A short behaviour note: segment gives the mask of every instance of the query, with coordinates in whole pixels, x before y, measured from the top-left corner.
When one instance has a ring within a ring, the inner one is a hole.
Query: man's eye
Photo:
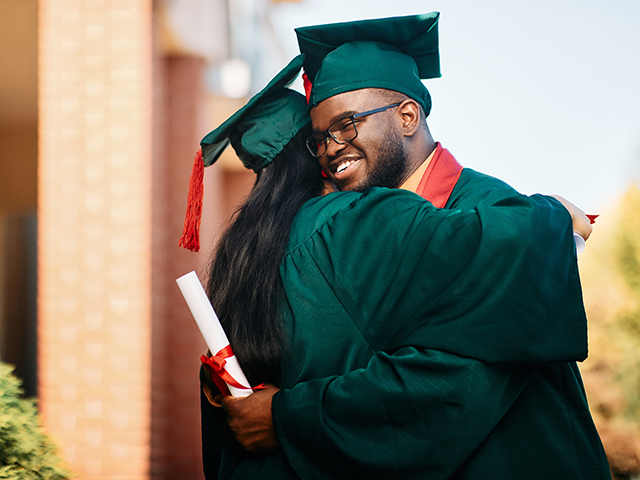
[[[316,144],[318,147],[319,148],[323,146],[324,145],[328,144],[329,138],[331,137],[327,136],[319,136],[315,138]]]
[[[351,131],[354,127],[354,121],[350,119],[344,121],[344,122],[340,124],[339,130],[343,132],[347,132]]]

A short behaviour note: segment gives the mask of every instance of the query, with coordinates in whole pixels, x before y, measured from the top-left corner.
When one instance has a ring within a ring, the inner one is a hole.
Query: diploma
[[[225,383],[230,393],[234,396],[248,396],[253,392],[235,356],[232,351],[226,335],[195,271],[193,271],[175,280],[176,281],[209,349],[213,353],[213,357],[207,363]]]
[[[583,237],[577,233],[573,231],[573,236],[576,247],[576,251],[579,255],[584,249],[586,245],[586,243]]]

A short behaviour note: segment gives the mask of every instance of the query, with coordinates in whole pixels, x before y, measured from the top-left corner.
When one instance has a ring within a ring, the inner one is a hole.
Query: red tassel
[[[599,215],[592,215],[586,214],[586,215],[590,222],[590,224],[594,224],[596,219],[597,217],[598,219]]]
[[[179,245],[193,252],[198,252],[200,248],[199,239],[202,212],[203,198],[203,190],[204,164],[201,150],[198,150],[195,156],[189,183],[188,202],[183,231],[183,234],[179,242]]]
[[[312,84],[305,72],[302,76],[305,93],[305,95],[307,100],[307,104],[309,104],[311,91],[312,87]]]

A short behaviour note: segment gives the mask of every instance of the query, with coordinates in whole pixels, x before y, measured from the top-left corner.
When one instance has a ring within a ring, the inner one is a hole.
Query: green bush
[[[65,469],[53,443],[44,432],[39,423],[35,400],[23,398],[20,380],[12,374],[14,368],[0,361],[0,479],[21,480],[31,480],[35,479],[50,480],[63,480],[71,478],[71,473]]]

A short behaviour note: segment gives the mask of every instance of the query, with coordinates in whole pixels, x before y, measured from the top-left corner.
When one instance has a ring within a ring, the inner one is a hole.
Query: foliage
[[[631,187],[622,198],[620,213],[620,222],[616,234],[617,245],[616,252],[618,267],[623,278],[628,287],[637,294],[640,294],[640,190],[636,187]]]
[[[0,479],[21,480],[62,480],[70,478],[71,474],[65,469],[53,443],[44,432],[38,421],[38,414],[34,400],[22,398],[21,381],[12,374],[13,367],[0,362]]]
[[[622,199],[620,211],[620,220],[615,236],[616,245],[614,252],[620,276],[629,296],[625,307],[617,317],[616,327],[626,337],[626,341],[623,345],[627,350],[627,354],[619,369],[618,380],[625,394],[628,404],[626,415],[640,426],[640,189],[633,187],[626,192]]]
[[[615,479],[640,472],[640,189],[632,185],[616,204],[614,210],[604,211],[594,227],[594,231],[579,259],[586,308],[589,321],[589,357],[581,367],[592,413],[605,447]]]

